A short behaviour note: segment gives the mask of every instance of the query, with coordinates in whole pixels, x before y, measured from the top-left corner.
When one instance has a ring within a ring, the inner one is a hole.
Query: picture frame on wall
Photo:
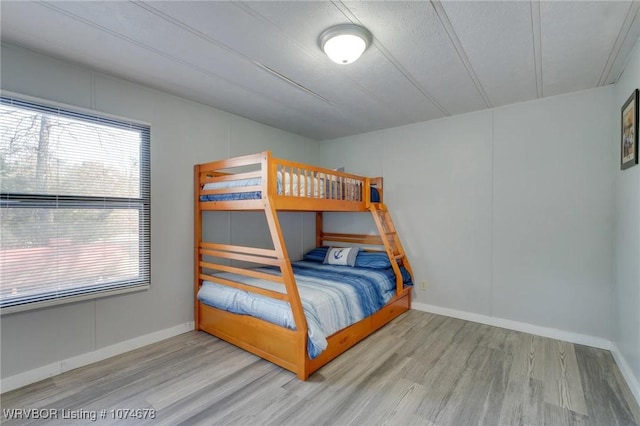
[[[638,164],[638,121],[639,115],[638,111],[639,107],[639,90],[636,89],[621,108],[621,171]]]

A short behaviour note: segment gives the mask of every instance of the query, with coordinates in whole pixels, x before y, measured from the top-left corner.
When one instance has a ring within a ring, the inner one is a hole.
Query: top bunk
[[[263,210],[267,208],[283,211],[367,211],[373,203],[382,203],[382,178],[369,178],[273,157],[269,151],[201,164],[194,166],[196,206],[201,210],[219,211],[228,210]]]

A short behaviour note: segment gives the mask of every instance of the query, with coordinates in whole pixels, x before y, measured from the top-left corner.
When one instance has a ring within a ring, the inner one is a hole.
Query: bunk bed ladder
[[[392,264],[404,266],[409,272],[413,276],[412,270],[403,247],[400,241],[397,231],[387,207],[384,203],[371,203],[370,210],[388,256],[392,260]]]

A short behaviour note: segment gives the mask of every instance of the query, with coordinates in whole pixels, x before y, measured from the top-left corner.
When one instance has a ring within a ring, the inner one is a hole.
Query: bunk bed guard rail
[[[203,210],[258,210],[264,208],[264,200],[269,198],[277,210],[312,211],[366,211],[372,202],[382,202],[382,178],[369,178],[273,157],[269,151],[261,153],[217,161],[199,165],[199,195]]]

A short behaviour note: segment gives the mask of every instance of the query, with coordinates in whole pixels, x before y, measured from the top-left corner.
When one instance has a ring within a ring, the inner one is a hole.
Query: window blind
[[[3,95],[0,99],[0,308],[6,312],[33,306],[148,286],[150,282],[150,127],[140,124],[38,103]]]

